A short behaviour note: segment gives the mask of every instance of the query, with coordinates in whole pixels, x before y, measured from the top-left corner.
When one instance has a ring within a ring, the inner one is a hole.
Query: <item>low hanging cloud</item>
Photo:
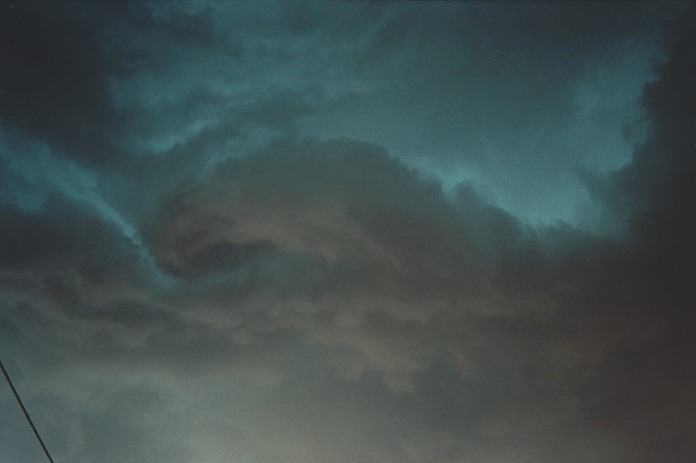
[[[329,39],[344,45],[356,83],[394,56],[420,57],[419,44],[405,44],[397,24],[414,21],[415,5],[399,11],[373,4],[348,8],[355,24],[343,29],[326,27],[322,17],[345,7],[240,11],[259,31],[230,32],[235,15],[222,6],[140,4],[94,9],[17,7],[3,11],[5,41],[17,45],[2,52],[15,65],[0,83],[10,102],[1,109],[3,142],[0,160],[0,349],[50,447],[59,459],[77,461],[459,462],[463,461],[682,462],[694,455],[695,319],[689,290],[696,260],[694,206],[696,98],[693,11],[663,41],[665,58],[639,100],[650,130],[626,164],[612,172],[587,172],[585,186],[613,231],[600,234],[565,223],[530,225],[467,182],[447,190],[438,178],[413,167],[408,156],[362,139],[321,137],[306,125],[346,104],[343,84],[308,66],[304,75],[328,84],[322,89],[281,89],[273,79],[256,86],[242,78],[274,63],[287,77],[293,75],[285,60],[303,48],[318,49]],[[0,459],[31,461],[37,455],[9,396],[0,396]],[[525,38],[524,45],[558,33],[545,14],[568,21],[557,9],[537,7],[515,13],[509,25],[502,10],[477,6],[467,12],[507,24],[497,41],[517,36],[519,18],[529,16],[548,28]],[[591,7],[581,23],[606,41],[629,36],[654,24],[640,13],[620,31],[592,21]],[[194,91],[187,54],[195,55],[210,73],[208,89]],[[249,94],[227,86],[214,58],[241,66],[234,78]],[[31,54],[55,81],[43,80],[22,65]],[[159,45],[149,47],[119,36],[118,27]],[[169,71],[183,93],[175,95],[159,76]],[[36,33],[39,25],[60,39],[52,42]],[[560,49],[577,43],[569,32]],[[270,40],[281,35],[297,49]],[[100,29],[108,12],[116,19]]]

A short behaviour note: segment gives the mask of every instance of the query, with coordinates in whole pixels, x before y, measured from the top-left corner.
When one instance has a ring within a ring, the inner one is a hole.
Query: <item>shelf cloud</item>
[[[695,314],[690,289],[695,272],[696,16],[692,7],[678,3],[518,3],[354,3],[314,4],[199,2],[74,3],[4,2],[0,20],[0,353],[56,461],[239,462],[684,462],[696,454]],[[8,390],[0,395],[0,460],[39,461],[40,454]]]

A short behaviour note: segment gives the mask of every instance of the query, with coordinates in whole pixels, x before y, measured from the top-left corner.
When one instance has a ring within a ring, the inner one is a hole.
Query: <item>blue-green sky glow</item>
[[[0,4],[0,353],[57,462],[90,463],[684,463],[696,456],[693,277],[696,273],[696,152],[696,13],[685,3],[581,2],[57,2],[33,1]],[[7,388],[0,386],[0,463],[40,462],[43,458]]]

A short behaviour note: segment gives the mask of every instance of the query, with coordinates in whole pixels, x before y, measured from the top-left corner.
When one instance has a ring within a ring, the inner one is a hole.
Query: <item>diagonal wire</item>
[[[22,401],[10,377],[1,360],[0,361],[0,368],[4,376],[12,391],[17,402],[28,422],[34,434],[42,448],[50,463],[54,463],[54,461],[48,450]]]

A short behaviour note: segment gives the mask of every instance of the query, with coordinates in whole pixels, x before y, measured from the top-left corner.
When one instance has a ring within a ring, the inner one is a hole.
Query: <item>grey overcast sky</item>
[[[696,267],[696,9],[684,3],[488,2],[49,2],[1,0],[0,21],[0,354],[57,462],[88,463],[683,463],[696,458],[696,306],[692,290]],[[7,387],[0,386],[0,463],[39,463],[43,458]]]

